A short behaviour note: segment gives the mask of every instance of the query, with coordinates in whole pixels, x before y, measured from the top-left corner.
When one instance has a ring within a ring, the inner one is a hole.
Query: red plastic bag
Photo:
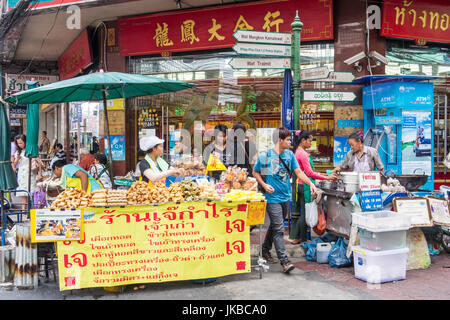
[[[317,225],[313,228],[314,232],[319,236],[321,236],[325,233],[326,227],[326,221],[324,213],[322,208],[318,208],[318,221]]]

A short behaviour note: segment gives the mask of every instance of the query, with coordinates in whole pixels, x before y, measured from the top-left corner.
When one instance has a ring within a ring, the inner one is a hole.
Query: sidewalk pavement
[[[354,277],[354,268],[350,267],[337,269],[331,267],[327,264],[321,264],[314,262],[306,261],[301,245],[293,245],[289,242],[287,229],[286,227],[285,240],[285,244],[288,254],[296,268],[306,273],[333,283],[338,288],[350,292],[359,292],[358,295],[365,293],[372,295],[372,299],[393,300],[450,300],[450,254],[443,252],[437,256],[431,257],[431,266],[427,269],[407,271],[405,280],[380,284],[369,284]],[[251,233],[252,253],[253,255],[257,254],[259,245],[259,232],[255,230]],[[277,256],[273,248],[271,252],[273,258]],[[264,240],[265,232],[262,239]]]
[[[268,272],[263,272],[261,280],[259,271],[252,269],[251,273],[232,275],[218,278],[215,282],[204,285],[196,284],[189,280],[181,281],[147,284],[145,289],[134,291],[132,286],[128,286],[122,294],[105,292],[102,287],[60,292],[58,285],[51,276],[49,282],[45,282],[42,276],[40,286],[33,290],[19,290],[14,287],[11,292],[4,288],[0,289],[0,300],[136,300],[186,300],[191,301],[214,300],[231,300],[237,303],[241,300],[385,300],[395,299],[418,300],[430,299],[437,300],[450,299],[450,269],[443,266],[450,266],[450,254],[442,254],[432,259],[432,266],[425,270],[417,270],[407,271],[406,280],[376,285],[369,285],[353,277],[353,267],[338,269],[331,268],[328,264],[319,264],[305,260],[303,251],[299,245],[292,245],[288,243],[286,234],[286,247],[291,260],[296,267],[290,274],[283,274],[280,263],[270,265]],[[251,233],[252,253],[252,265],[256,264],[258,253],[259,232],[255,230]]]

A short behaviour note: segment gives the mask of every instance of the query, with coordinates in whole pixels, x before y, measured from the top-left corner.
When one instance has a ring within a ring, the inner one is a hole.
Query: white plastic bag
[[[314,201],[310,202],[305,204],[306,223],[309,227],[314,228],[318,223],[318,212],[317,203]]]

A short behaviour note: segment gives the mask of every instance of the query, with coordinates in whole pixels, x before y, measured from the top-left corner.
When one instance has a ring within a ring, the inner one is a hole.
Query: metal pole
[[[440,141],[439,137],[441,131],[442,133],[442,129],[440,123],[440,95],[438,95],[437,98],[438,99],[437,106],[437,121],[439,132],[436,136],[437,144],[437,154],[435,158],[437,172],[438,174],[440,170],[439,166],[440,148]],[[436,132],[436,128],[435,126],[435,130]],[[445,151],[444,152],[445,154]]]
[[[81,160],[81,140],[82,142],[81,135],[81,118],[79,114],[78,113],[79,108],[77,107],[79,106],[78,104],[76,105],[77,111],[78,122],[77,129],[77,145],[76,145],[78,157],[78,164],[80,164]],[[81,109],[81,104],[80,107]],[[81,113],[82,115],[82,110]]]
[[[262,226],[260,223],[259,228],[259,259],[258,261],[260,262],[262,258]],[[263,269],[262,265],[259,265],[259,275],[260,279],[262,279],[262,275]]]
[[[6,227],[5,218],[4,206],[4,202],[3,197],[4,199],[4,194],[3,190],[0,190],[0,197],[1,205],[0,203],[1,221],[1,246],[4,246],[5,244],[5,231]]]
[[[291,25],[292,29],[292,37],[291,50],[292,54],[291,59],[291,68],[293,72],[293,88],[294,92],[293,107],[293,130],[300,130],[299,120],[300,112],[301,89],[300,64],[300,45],[301,41],[300,34],[303,24],[300,20],[298,14],[298,10],[297,10],[295,19]]]
[[[448,124],[447,101],[447,97],[445,94],[444,99],[444,120],[445,118],[444,127],[445,136],[444,141],[444,154],[443,158],[444,160],[446,156],[448,151],[447,149],[448,129]],[[447,172],[447,168],[448,167],[444,166],[444,174],[448,173]]]
[[[110,176],[113,182],[113,163],[112,159],[111,142],[110,132],[109,127],[109,123],[107,109],[107,105],[106,96],[105,92],[104,85],[102,85],[103,105],[105,116],[106,129],[107,133],[108,141],[108,156],[110,164],[109,169]]]

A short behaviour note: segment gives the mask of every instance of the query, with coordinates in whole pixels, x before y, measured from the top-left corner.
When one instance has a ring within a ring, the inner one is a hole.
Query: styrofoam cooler
[[[367,249],[375,251],[392,250],[401,249],[406,247],[406,233],[409,228],[405,228],[402,230],[389,230],[389,229],[378,231],[369,230],[362,228],[358,228],[360,236],[360,245],[363,249]]]
[[[409,251],[408,247],[394,250],[374,251],[362,248],[359,246],[352,247],[354,258],[354,270],[356,278],[371,283],[381,283],[402,280],[406,279],[406,273],[407,255]]]

